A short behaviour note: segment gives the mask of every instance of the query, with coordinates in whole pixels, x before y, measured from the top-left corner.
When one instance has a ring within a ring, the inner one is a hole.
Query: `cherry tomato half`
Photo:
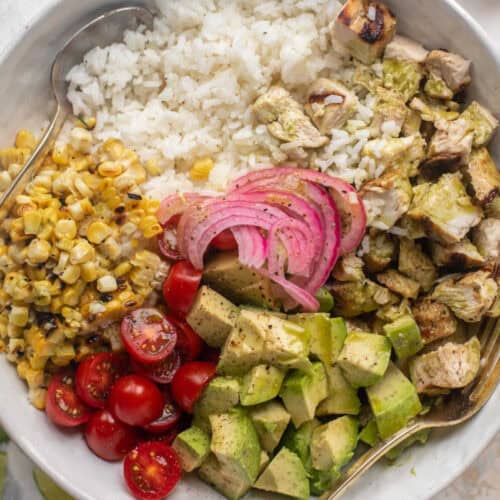
[[[124,375],[127,369],[127,361],[125,356],[113,353],[103,352],[88,356],[79,365],[76,374],[76,391],[81,400],[92,407],[101,408],[105,408],[112,387],[115,382],[120,376]]]
[[[124,464],[124,475],[127,486],[136,499],[143,500],[158,500],[164,497],[171,492],[181,478],[182,471],[179,460],[175,451],[169,446],[163,442],[147,442],[140,444],[135,448],[125,457]]]
[[[211,242],[211,246],[216,249],[222,251],[229,251],[237,249],[238,245],[236,240],[231,230],[227,229],[218,234]]]
[[[164,397],[156,385],[147,378],[136,375],[128,375],[117,380],[112,389],[109,401],[109,407],[114,416],[124,423],[134,426],[144,426],[158,419],[162,414],[164,406]]]
[[[143,363],[157,363],[167,358],[174,348],[177,340],[177,332],[173,324],[158,310],[153,308],[141,308],[133,311],[125,316],[122,321],[120,331],[122,340],[127,350],[134,359]]]
[[[166,303],[173,313],[183,317],[188,313],[193,302],[201,280],[202,272],[197,270],[187,261],[183,260],[178,262],[173,265],[168,275],[163,284],[163,295]]]
[[[174,260],[182,260],[183,258],[178,249],[177,244],[177,227],[181,214],[172,217],[163,227],[163,231],[158,237],[158,245],[161,252],[164,255],[169,259]]]
[[[183,362],[193,361],[197,359],[206,345],[199,335],[198,336],[185,320],[177,319],[172,315],[167,315],[168,320],[172,322],[176,328],[177,332],[177,339],[176,350],[179,351],[181,358]]]
[[[84,435],[88,447],[99,457],[108,461],[116,461],[120,460],[138,444],[138,434],[134,428],[123,423],[116,419],[109,410],[104,409],[94,413],[86,425]]]
[[[193,406],[203,389],[215,375],[216,371],[216,365],[210,362],[194,361],[185,364],[181,366],[174,377],[171,385],[172,395],[177,404],[186,412],[191,413]]]
[[[182,416],[182,412],[179,407],[175,404],[168,393],[165,396],[165,402],[162,415],[161,414],[160,418],[149,424],[143,427],[146,431],[154,433],[162,433],[166,432],[177,425],[180,420]]]
[[[134,372],[140,375],[148,378],[159,384],[166,384],[170,383],[181,364],[181,358],[176,348],[166,359],[154,364],[148,364],[140,363],[132,359],[131,361],[131,365]]]
[[[65,427],[74,427],[82,424],[88,421],[92,412],[91,408],[84,404],[77,395],[75,388],[75,374],[71,371],[65,371],[65,372],[54,375],[49,385],[46,398],[46,406],[45,410],[47,415],[55,424]]]

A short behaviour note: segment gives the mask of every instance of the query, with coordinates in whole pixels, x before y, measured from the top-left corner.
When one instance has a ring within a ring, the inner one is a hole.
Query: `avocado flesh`
[[[354,387],[367,387],[372,385],[379,381],[386,371],[390,360],[391,350],[391,343],[385,336],[369,333],[358,332],[356,331],[348,334],[338,360],[338,364],[342,369],[344,375],[348,382]]]
[[[410,381],[396,366],[391,363],[387,371],[382,379],[374,385],[366,389],[367,394],[370,406],[374,415],[380,437],[385,439],[398,431],[407,425],[409,421],[413,418],[423,409],[419,399],[416,389]]]
[[[335,467],[339,469],[345,465],[353,456],[357,444],[358,436],[358,421],[354,417],[348,416],[343,416],[318,427],[313,432],[311,444],[311,456],[313,467],[319,470],[328,471]]]
[[[236,378],[219,376],[211,380],[195,404],[194,413],[206,417],[211,414],[220,413],[224,413],[228,411],[239,404],[240,383]]]
[[[336,318],[331,318],[330,320],[332,341],[332,352],[333,362],[337,362],[339,356],[344,344],[347,337],[347,329],[346,324],[343,318],[338,317]]]
[[[319,312],[325,313],[329,313],[333,309],[334,305],[334,301],[333,296],[326,287],[321,287],[315,295],[315,297],[319,303]]]
[[[398,359],[406,359],[418,353],[424,346],[418,325],[412,317],[408,315],[404,315],[393,322],[383,326],[384,332],[391,342]]]
[[[278,400],[273,400],[250,409],[249,414],[251,419],[258,434],[262,448],[271,454],[279,443],[290,421],[290,415]]]
[[[240,401],[242,406],[253,406],[274,399],[279,393],[286,372],[271,365],[258,365],[254,367],[243,377],[240,392]]]
[[[196,427],[192,427],[180,433],[176,437],[172,445],[178,456],[183,470],[189,472],[199,467],[210,453],[210,436],[200,428]]]
[[[340,414],[355,415],[359,414],[361,403],[356,390],[346,380],[339,366],[338,365],[326,367],[328,386],[328,397],[320,403],[316,411],[316,415],[320,416]]]
[[[295,427],[298,427],[305,422],[314,418],[316,409],[319,403],[328,396],[328,392],[327,383],[325,370],[321,362],[316,362],[312,364],[312,372],[308,373],[297,370],[290,372],[285,378],[280,395],[287,410],[290,414]]]
[[[193,329],[209,346],[217,348],[221,347],[224,343],[235,324],[239,311],[237,307],[217,292],[206,286],[202,286],[199,290],[188,314],[186,318],[187,322]]]
[[[388,461],[393,462],[398,459],[405,450],[411,446],[417,443],[422,445],[426,443],[428,439],[431,429],[425,429],[420,431],[406,439],[401,443],[392,449],[388,451],[385,457]]]
[[[376,421],[372,418],[367,424],[361,431],[359,435],[359,440],[371,447],[375,446],[379,440],[379,436]]]
[[[326,365],[333,364],[333,351],[332,338],[330,328],[330,320],[328,314],[318,313],[313,314],[299,314],[289,318],[304,328],[306,335],[310,340],[309,348],[310,348],[310,356],[321,361]]]
[[[287,448],[282,448],[269,464],[260,476],[254,486],[255,488],[273,492],[301,499],[308,500],[310,495],[309,488],[309,483],[305,469],[299,457]]]
[[[238,476],[242,482],[253,484],[258,476],[259,470],[261,449],[257,433],[250,419],[241,408],[236,408],[227,413],[214,415],[209,416],[210,423],[212,431],[211,450],[220,462],[233,470],[234,474]]]

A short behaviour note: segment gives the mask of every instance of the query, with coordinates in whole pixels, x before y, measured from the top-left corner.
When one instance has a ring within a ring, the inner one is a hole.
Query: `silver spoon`
[[[153,15],[148,9],[138,6],[131,6],[115,9],[100,15],[89,22],[77,31],[58,53],[55,58],[51,68],[50,82],[56,103],[56,109],[52,119],[37,146],[28,160],[9,187],[0,197],[0,210],[5,215],[17,197],[37,172],[42,163],[44,158],[51,148],[66,119],[72,112],[71,105],[67,99],[66,94],[67,89],[66,76],[69,70],[75,65],[80,63],[85,53],[97,46],[105,46],[122,40],[123,33],[126,29],[135,28],[141,24],[151,29],[153,24]]]

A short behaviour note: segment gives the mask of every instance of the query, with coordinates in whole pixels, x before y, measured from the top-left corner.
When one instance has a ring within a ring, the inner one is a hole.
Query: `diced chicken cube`
[[[342,128],[347,121],[355,112],[358,100],[355,94],[347,89],[344,85],[338,82],[324,78],[321,78],[312,84],[307,93],[306,102],[304,108],[306,112],[322,134],[330,134],[333,128]]]
[[[484,209],[487,217],[500,219],[500,196],[496,196],[491,202],[485,205]]]
[[[455,120],[460,116],[460,113],[456,110],[452,104],[452,102],[446,103],[439,102],[433,99],[426,98],[425,96],[420,95],[413,98],[409,104],[409,108],[419,113],[423,121],[435,123],[440,120],[450,121]]]
[[[418,63],[424,63],[429,53],[429,51],[425,49],[423,45],[409,38],[396,34],[392,41],[386,46],[384,57],[390,59],[395,59],[405,61],[410,61]]]
[[[309,118],[304,113],[299,103],[295,101],[289,92],[281,87],[274,86],[256,100],[253,106],[254,111],[259,121],[266,124],[271,135],[284,142],[290,143],[299,148],[319,148],[328,142],[328,138],[320,134]]]
[[[402,132],[404,136],[412,136],[420,133],[422,122],[422,118],[418,112],[410,109],[407,116],[402,128]]]
[[[439,76],[433,73],[430,73],[424,87],[424,93],[430,97],[435,99],[450,100],[454,98],[454,92],[447,86],[445,81]]]
[[[392,122],[394,131],[391,135],[398,137],[408,116],[409,111],[400,94],[382,87],[379,87],[376,91],[377,101],[374,109],[374,113],[371,125],[372,133],[373,136],[378,136],[382,135],[384,123],[385,124]]]
[[[442,50],[433,50],[428,55],[425,63],[429,72],[444,81],[447,87],[455,93],[461,90],[471,82],[470,69],[471,65],[471,61],[465,59],[460,55]]]
[[[413,316],[419,327],[423,341],[427,344],[440,339],[452,336],[456,333],[458,324],[456,319],[449,307],[427,297],[413,304],[411,309]]]
[[[481,148],[473,152],[467,165],[463,169],[464,176],[468,183],[468,187],[471,193],[478,202],[483,205],[492,201],[500,191],[500,173],[497,169],[493,160],[486,148]]]
[[[481,255],[486,259],[500,262],[500,219],[488,218],[482,221],[473,231],[472,236],[474,242]]]
[[[432,393],[434,389],[438,388],[447,389],[454,389],[464,387],[473,381],[479,371],[480,363],[480,343],[476,336],[464,344],[458,344],[449,342],[441,346],[434,351],[417,356],[410,362],[410,373],[412,381],[419,393]]]
[[[419,244],[406,238],[400,238],[398,269],[400,272],[418,282],[424,291],[430,290],[437,276],[437,271],[432,261],[422,250]]]
[[[380,2],[369,0],[347,0],[343,8],[334,23],[332,33],[332,38],[334,46],[338,44],[349,51],[355,58],[366,64],[370,64],[380,57],[388,43],[393,39],[396,28],[396,19],[387,6]]]
[[[473,131],[474,135],[474,147],[480,147],[488,144],[499,125],[499,121],[489,110],[482,106],[477,101],[473,101],[462,114],[461,117],[470,123],[470,127]]]
[[[379,231],[372,228],[365,237],[368,238],[367,252],[363,252],[362,258],[369,272],[379,272],[385,269],[391,262],[395,255],[396,245],[392,236],[385,231]]]
[[[407,177],[394,171],[390,171],[385,173],[380,177],[367,183],[361,188],[360,193],[366,208],[369,226],[384,230],[391,228],[402,215],[407,212],[410,206],[412,197],[412,187]]]
[[[353,88],[357,94],[366,95],[367,91],[368,93],[375,94],[379,88],[383,88],[383,80],[377,76],[373,70],[368,66],[358,65],[355,70],[352,77],[352,82]]]
[[[337,262],[334,268],[332,274],[333,278],[339,281],[347,282],[352,281],[359,281],[365,278],[363,271],[363,261],[354,254],[354,253],[350,253],[341,257]]]
[[[410,61],[386,58],[383,63],[384,87],[397,92],[401,95],[405,103],[417,94],[420,87],[420,83],[424,76],[424,72],[420,64]]]
[[[428,237],[444,244],[452,244],[457,243],[463,239],[471,228],[479,224],[482,218],[482,210],[472,203],[471,199],[467,194],[459,173],[442,175],[436,183],[427,183],[418,185],[413,188],[414,195],[408,216],[416,221],[422,222]]]
[[[435,264],[439,267],[445,267],[449,269],[454,269],[458,270],[478,268],[484,264],[485,260],[476,247],[468,238],[465,238],[457,243],[450,245],[442,245],[434,241],[431,245],[432,257]]]
[[[411,278],[404,275],[393,269],[390,269],[382,273],[379,273],[376,277],[378,282],[386,287],[390,290],[404,297],[409,298],[416,299],[418,296],[420,288],[420,284]]]
[[[498,284],[493,278],[490,272],[486,270],[482,270],[458,276],[451,276],[438,284],[434,290],[431,297],[439,302],[448,306],[454,313],[459,318],[467,322],[475,322],[480,321],[493,304],[497,296],[498,290]]]

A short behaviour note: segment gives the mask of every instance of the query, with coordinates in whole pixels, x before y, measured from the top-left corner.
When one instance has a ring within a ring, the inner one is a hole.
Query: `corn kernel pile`
[[[30,400],[37,408],[43,408],[48,377],[57,369],[98,350],[120,347],[116,326],[110,323],[121,318],[126,312],[139,306],[151,296],[168,270],[158,255],[146,249],[144,238],[150,238],[160,233],[161,229],[155,215],[160,202],[143,198],[140,187],[155,164],[142,166],[136,153],[126,148],[119,140],[111,139],[94,148],[92,132],[82,127],[71,130],[69,144],[57,144],[40,169],[8,214],[3,214],[0,224],[0,351],[5,351],[9,360],[17,365],[17,373],[28,383]],[[5,190],[35,147],[36,141],[30,132],[23,130],[18,133],[14,147],[0,150],[0,191]]]

